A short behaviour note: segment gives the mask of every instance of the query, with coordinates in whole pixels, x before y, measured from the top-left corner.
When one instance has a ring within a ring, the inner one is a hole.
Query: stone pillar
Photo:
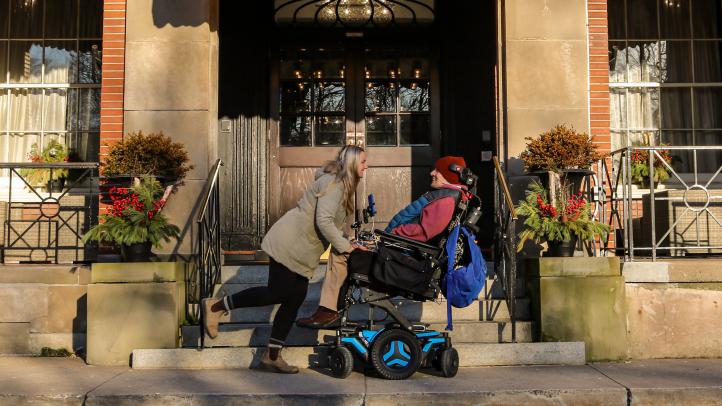
[[[182,242],[167,245],[156,252],[187,254],[192,252],[195,241],[190,240],[194,229],[194,218],[199,206],[198,200],[210,167],[216,156],[215,143],[217,120],[217,59],[218,55],[217,18],[217,0],[127,0],[126,60],[124,114],[124,129],[126,133],[141,130],[146,133],[161,131],[175,141],[185,144],[195,168],[189,172],[182,187],[170,198],[165,210],[171,222],[181,227],[183,234]]]
[[[91,282],[87,289],[87,363],[94,365],[129,365],[131,352],[136,349],[161,348],[177,348],[179,343],[180,325],[185,317],[185,280],[186,264],[181,262],[156,262],[152,263],[94,263],[91,272]]]
[[[527,261],[527,284],[532,302],[532,310],[539,329],[539,338],[543,341],[585,341],[587,361],[602,361],[626,359],[628,354],[626,320],[627,316],[624,279],[621,275],[619,259],[615,257],[570,257],[568,258],[543,258]]]
[[[589,132],[588,94],[588,66],[587,19],[586,0],[501,0],[502,14],[501,51],[503,55],[505,85],[502,89],[506,121],[508,157],[517,157],[525,147],[525,137],[533,137],[557,124],[564,123],[573,125],[576,131]]]

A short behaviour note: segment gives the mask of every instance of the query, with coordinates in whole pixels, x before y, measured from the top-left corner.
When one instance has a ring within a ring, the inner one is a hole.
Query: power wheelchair
[[[433,367],[445,377],[455,377],[459,366],[459,356],[448,333],[428,329],[428,324],[410,322],[390,300],[397,296],[422,302],[438,299],[448,260],[458,264],[462,255],[458,240],[455,258],[447,258],[445,250],[446,240],[451,230],[459,223],[477,232],[476,224],[481,216],[481,201],[475,193],[478,178],[468,168],[456,167],[462,182],[468,186],[468,192],[460,193],[452,219],[446,230],[434,243],[428,244],[405,238],[379,230],[371,232],[360,231],[360,221],[355,222],[357,239],[368,245],[370,251],[354,251],[349,258],[348,269],[348,279],[339,299],[340,325],[336,330],[334,346],[329,355],[330,368],[333,375],[339,378],[345,378],[353,371],[353,353],[366,365],[370,364],[381,377],[394,380],[407,379],[420,368]],[[369,304],[369,320],[362,322],[349,321],[349,308],[355,304]],[[373,308],[383,309],[388,316],[382,321],[373,321]],[[375,211],[371,194],[368,208],[363,210],[364,222],[368,222],[368,214],[372,217]]]

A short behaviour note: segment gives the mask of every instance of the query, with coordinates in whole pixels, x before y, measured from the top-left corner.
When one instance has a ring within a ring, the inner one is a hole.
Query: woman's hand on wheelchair
[[[352,251],[359,250],[363,251],[367,251],[370,249],[361,243],[356,241],[353,241],[351,245],[352,247]]]

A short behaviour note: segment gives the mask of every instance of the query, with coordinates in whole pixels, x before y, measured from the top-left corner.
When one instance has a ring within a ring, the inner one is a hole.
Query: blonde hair
[[[346,214],[349,215],[354,212],[355,196],[355,192],[360,180],[357,169],[360,164],[361,158],[361,154],[365,149],[355,145],[345,145],[338,153],[336,159],[326,162],[322,167],[323,172],[335,175],[335,181],[343,184],[344,194],[343,204],[346,210]]]

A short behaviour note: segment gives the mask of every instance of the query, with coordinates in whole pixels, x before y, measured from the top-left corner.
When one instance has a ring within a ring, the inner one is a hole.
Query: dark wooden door
[[[219,56],[219,98],[217,154],[225,163],[221,173],[221,221],[222,249],[227,250],[254,250],[259,248],[261,239],[266,233],[268,221],[267,211],[268,201],[268,160],[270,61],[269,56],[270,36],[273,28],[269,22],[271,10],[265,2],[236,2],[224,1],[220,3]]]
[[[370,168],[358,194],[375,193],[379,211],[377,226],[383,227],[393,214],[407,204],[428,186],[428,170],[438,153],[439,143],[437,92],[433,90],[436,79],[432,50],[427,47],[395,44],[387,40],[379,42],[368,41],[361,37],[347,37],[334,43],[288,44],[280,47],[272,77],[272,94],[277,95],[276,102],[272,102],[270,184],[269,202],[271,222],[295,205],[308,184],[313,181],[315,171],[326,161],[333,158],[341,146],[352,142],[367,149]]]

